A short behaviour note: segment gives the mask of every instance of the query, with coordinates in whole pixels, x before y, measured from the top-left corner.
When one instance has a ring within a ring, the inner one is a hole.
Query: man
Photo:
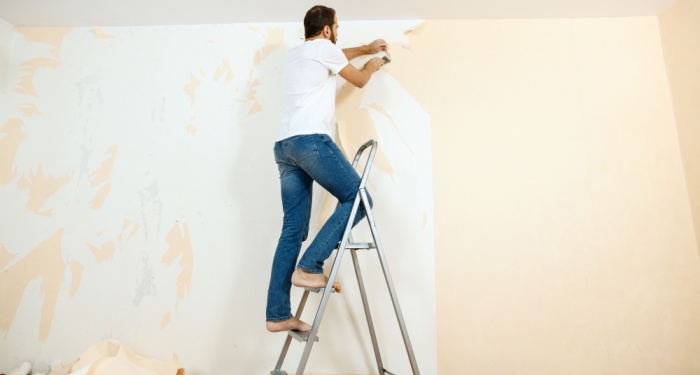
[[[386,42],[380,39],[361,47],[342,49],[336,46],[338,21],[333,9],[317,5],[308,11],[304,19],[305,42],[290,50],[282,65],[284,105],[283,117],[277,131],[274,152],[280,178],[284,215],[283,226],[273,261],[266,311],[266,328],[272,332],[292,330],[309,331],[312,326],[291,316],[290,291],[292,284],[299,287],[325,287],[329,279],[323,273],[323,264],[342,237],[361,179],[332,139],[335,129],[336,74],[357,87],[363,88],[374,74],[385,62],[377,56],[371,59],[359,70],[347,62],[354,58],[387,50]],[[313,180],[339,199],[340,205],[327,221],[297,264],[302,242],[307,238],[310,220]],[[361,210],[354,219],[354,225],[365,215]],[[340,284],[334,283],[335,291],[340,292]]]

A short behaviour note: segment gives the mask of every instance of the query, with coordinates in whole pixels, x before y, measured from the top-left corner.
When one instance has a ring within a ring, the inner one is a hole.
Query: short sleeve
[[[349,63],[346,57],[341,48],[329,41],[326,44],[325,42],[319,52],[319,61],[334,74],[338,74]]]

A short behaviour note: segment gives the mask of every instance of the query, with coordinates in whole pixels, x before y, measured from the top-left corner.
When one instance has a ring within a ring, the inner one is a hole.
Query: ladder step
[[[303,332],[295,330],[292,330],[288,331],[290,336],[291,336],[295,339],[301,342],[307,342],[309,338],[310,333],[309,331]],[[320,337],[316,336],[314,341],[318,343]]]
[[[322,293],[325,291],[325,287],[317,288],[305,287],[304,289],[307,291],[314,293]],[[334,287],[332,287],[332,293],[336,293],[336,291]]]
[[[281,370],[274,370],[270,372],[270,375],[287,375],[289,374],[285,371]]]
[[[375,243],[371,242],[364,242],[362,243],[347,243],[345,249],[348,250],[367,250],[376,248],[376,247]],[[339,243],[336,247],[336,250],[340,245]]]

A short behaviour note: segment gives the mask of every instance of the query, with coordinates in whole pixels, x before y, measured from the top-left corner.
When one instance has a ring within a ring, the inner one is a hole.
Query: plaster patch
[[[96,25],[93,29],[93,33],[95,34],[96,38],[101,39],[112,39],[115,37],[114,36],[106,34],[102,29],[101,27],[97,26]]]
[[[19,27],[14,30],[25,37],[24,38],[27,42],[36,43],[46,43],[51,45],[55,48],[51,52],[54,56],[58,57],[61,44],[66,35],[71,32],[75,28],[55,27]]]
[[[106,183],[99,189],[89,204],[90,208],[95,210],[99,210],[102,208],[111,188],[111,183]]]
[[[190,82],[184,85],[183,89],[190,99],[192,105],[194,105],[196,95],[196,91],[200,84],[200,81],[192,74],[190,74]]]
[[[128,240],[132,239],[135,234],[137,233],[141,226],[132,221],[128,219],[124,219],[123,224],[122,230],[119,236],[118,235],[118,240],[121,244],[122,239],[126,236],[127,241]],[[126,232],[127,232],[129,228],[131,228],[131,232],[130,232],[127,237]]]
[[[262,84],[259,80],[254,78],[255,67],[260,64],[274,51],[282,47],[284,36],[284,30],[281,28],[269,27],[265,37],[264,46],[258,49],[255,54],[252,67],[249,74],[247,100],[250,101],[255,101],[248,113],[248,117],[264,110],[256,96],[257,92],[256,87]]]
[[[43,340],[48,337],[54,315],[55,307],[64,272],[66,267],[61,258],[61,243],[64,230],[60,229],[49,238],[40,244],[22,259],[18,261],[11,267],[0,272],[0,285],[12,285],[12,287],[0,288],[0,301],[2,301],[2,310],[0,310],[0,330],[7,332],[11,326],[22,298],[29,283],[36,278],[42,278],[41,290],[44,295],[39,332],[39,339]]]
[[[89,243],[86,243],[95,257],[98,263],[111,259],[115,253],[115,246],[113,241],[109,241],[101,245],[101,247],[99,248]]]
[[[248,91],[246,97],[247,101],[254,101],[252,106],[248,113],[248,117],[255,113],[262,111],[262,107],[256,97],[257,93],[257,90],[255,90],[255,87],[262,85],[261,81],[257,79],[254,79],[254,74],[255,70],[251,69],[247,85],[248,87]],[[238,102],[246,102],[242,100]]]
[[[248,116],[250,116],[254,114],[262,111],[262,108],[259,102],[257,101],[256,100],[254,104],[251,108],[248,114]]]
[[[37,109],[35,105],[30,103],[25,103],[20,107],[20,111],[27,117],[31,117],[35,115],[41,115],[41,112]]]
[[[95,187],[100,184],[106,182],[110,178],[116,157],[116,154],[118,150],[118,145],[114,145],[104,153],[111,156],[102,162],[99,168],[94,171],[89,175],[92,177],[91,186]]]
[[[6,184],[13,180],[18,174],[13,166],[16,155],[20,145],[28,136],[22,131],[23,123],[20,119],[10,119],[5,122],[2,127],[2,131],[6,134],[3,138],[0,138],[0,184]]]
[[[40,212],[40,210],[48,199],[57,191],[71,181],[72,175],[67,174],[59,177],[44,175],[42,166],[40,163],[35,172],[30,173],[29,179],[23,175],[18,182],[17,186],[21,189],[28,189],[29,193],[29,198],[27,204],[27,209],[38,214],[45,216],[51,216],[52,212],[50,209]]]
[[[93,187],[103,184],[101,188],[97,192],[90,203],[90,208],[97,210],[101,209],[106,199],[111,188],[111,183],[107,182],[110,179],[115,162],[118,149],[118,145],[113,145],[110,149],[105,152],[105,154],[110,156],[101,163],[100,167],[91,173],[90,176],[92,178],[91,185]]]
[[[193,252],[190,241],[188,224],[183,222],[182,227],[176,223],[169,232],[166,237],[166,242],[169,246],[161,261],[168,267],[179,257],[180,259],[179,264],[182,268],[176,282],[178,293],[178,300],[175,306],[176,309],[179,301],[183,299],[186,293],[189,294],[191,288],[193,265]],[[168,318],[163,327],[169,322],[169,313]]]
[[[17,93],[38,96],[38,95],[34,88],[34,84],[33,82],[36,71],[42,68],[56,68],[63,64],[61,61],[47,58],[35,58],[21,64],[20,71],[27,73],[21,77],[18,84],[12,91]]]
[[[234,77],[233,71],[232,70],[230,66],[230,62],[226,59],[222,59],[222,63],[221,64],[216,70],[214,76],[214,81],[219,81],[219,79],[223,76],[225,76],[225,84],[228,84]]]
[[[171,318],[171,313],[169,312],[165,314],[161,320],[161,325],[160,323],[161,329],[166,327],[169,323]]]
[[[192,136],[194,137],[196,135],[197,131],[197,127],[193,124],[188,124],[186,127],[187,132]]]
[[[251,71],[251,72],[248,84],[249,90],[247,95],[247,99],[251,101],[256,99],[256,96],[257,92],[254,88],[261,85],[262,83],[257,79],[253,80],[252,73],[253,75],[253,71]]]
[[[258,65],[274,51],[282,46],[284,34],[284,30],[281,28],[276,28],[268,27],[265,39],[265,43],[263,47],[257,50],[254,58],[253,65]]]
[[[72,259],[71,264],[71,273],[72,275],[70,289],[70,294],[69,294],[72,299],[75,295],[81,283],[84,269],[84,266],[80,263]]]
[[[136,223],[132,229],[132,230],[127,239],[132,239],[137,232],[139,231],[140,227],[141,226],[137,224]]]
[[[15,254],[13,254],[6,250],[4,245],[0,243],[0,270],[1,270],[7,265],[15,258]]]

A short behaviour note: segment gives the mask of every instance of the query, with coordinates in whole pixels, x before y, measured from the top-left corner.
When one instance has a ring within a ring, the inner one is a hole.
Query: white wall
[[[164,359],[177,352],[188,374],[261,374],[274,368],[285,334],[269,334],[264,330],[266,292],[273,252],[282,221],[277,172],[272,153],[274,132],[281,113],[279,65],[287,49],[301,42],[298,23],[173,27],[65,29],[19,28],[12,52],[15,57],[2,96],[0,186],[0,284],[12,287],[0,289],[0,369],[8,371],[23,359],[46,364],[55,358],[71,361],[94,342],[110,336],[144,355]],[[337,120],[350,127],[355,112],[369,113],[370,122],[343,132],[342,146],[351,153],[360,145],[348,132],[364,142],[369,135],[378,139],[384,164],[377,164],[370,182],[377,220],[421,367],[427,375],[436,371],[436,355],[430,125],[429,115],[391,74],[380,71],[359,95],[363,99]],[[346,285],[344,294],[332,297],[308,371],[365,373],[373,370],[372,352],[348,257],[341,276]],[[398,332],[376,259],[368,254],[363,260],[386,366],[397,373],[406,373],[409,367]],[[343,23],[340,46],[353,46],[380,36],[399,46],[407,42],[404,32],[416,22],[366,23]],[[316,193],[314,231],[325,215],[320,208],[330,202],[320,190]],[[294,369],[302,346],[294,346],[285,368]]]

